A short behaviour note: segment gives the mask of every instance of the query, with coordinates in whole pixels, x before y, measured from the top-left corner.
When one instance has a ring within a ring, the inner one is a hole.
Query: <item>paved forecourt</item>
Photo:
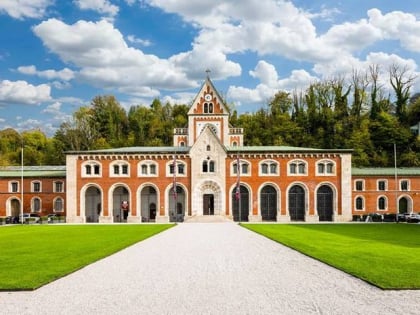
[[[364,282],[243,228],[234,223],[224,223],[184,223],[148,239],[32,292],[0,292],[0,313],[6,314],[214,314],[419,314],[420,291],[383,291]]]

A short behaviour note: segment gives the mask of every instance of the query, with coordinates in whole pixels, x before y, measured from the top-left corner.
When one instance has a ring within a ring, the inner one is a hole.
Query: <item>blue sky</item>
[[[262,107],[279,90],[289,91],[303,89],[316,80],[351,74],[354,69],[368,70],[369,65],[377,64],[383,72],[383,89],[388,88],[386,71],[393,63],[405,67],[411,75],[418,76],[420,59],[420,0],[368,0],[337,1],[299,0],[289,1],[275,0],[67,0],[0,0],[0,130],[10,127],[20,131],[38,128],[50,136],[78,107],[86,105],[97,95],[114,95],[127,110],[131,105],[149,105],[155,97],[167,102],[189,104],[204,80],[206,68],[211,70],[210,76],[219,92],[241,113],[254,111]],[[420,79],[413,85],[413,92],[420,92]]]

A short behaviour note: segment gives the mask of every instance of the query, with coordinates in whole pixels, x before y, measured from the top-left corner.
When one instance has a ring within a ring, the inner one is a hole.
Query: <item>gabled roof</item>
[[[226,147],[221,143],[220,139],[214,132],[210,126],[210,124],[206,124],[203,129],[202,131],[196,140],[194,144],[191,148],[191,149],[194,148],[195,145],[199,143],[199,139],[203,136],[205,132],[209,132],[215,139],[218,144],[222,147],[224,151],[226,151]]]
[[[208,90],[213,93],[213,94],[216,98],[218,103],[222,106],[223,110],[223,114],[221,115],[229,115],[229,110],[225,103],[223,99],[220,95],[210,79],[209,76],[207,76],[200,89],[193,101],[192,105],[188,112],[188,115],[195,115],[194,110],[195,110],[198,103],[199,103],[200,97],[204,96],[204,92],[207,91],[207,87],[209,88]]]

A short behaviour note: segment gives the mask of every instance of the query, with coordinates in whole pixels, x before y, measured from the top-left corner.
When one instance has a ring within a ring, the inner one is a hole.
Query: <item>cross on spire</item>
[[[208,79],[211,71],[208,69],[205,70],[207,71],[205,71],[207,75],[207,77]]]

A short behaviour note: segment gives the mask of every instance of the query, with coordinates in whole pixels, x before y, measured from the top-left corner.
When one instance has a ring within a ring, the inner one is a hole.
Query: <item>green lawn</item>
[[[172,224],[154,224],[152,225],[25,225],[10,226],[0,228],[0,290],[32,290],[75,271],[89,264],[158,233],[172,227]]]
[[[296,250],[384,289],[420,289],[420,224],[368,224],[241,224],[245,227]]]

